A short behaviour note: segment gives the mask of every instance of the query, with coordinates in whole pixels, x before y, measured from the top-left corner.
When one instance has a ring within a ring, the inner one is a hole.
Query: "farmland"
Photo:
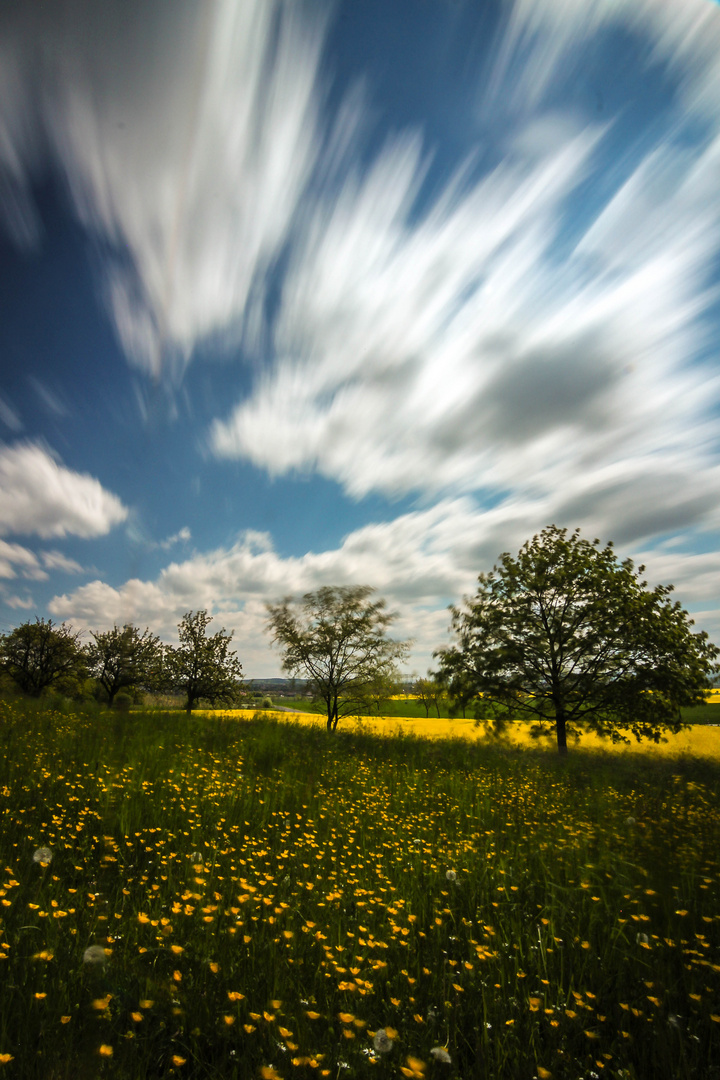
[[[534,745],[498,744],[474,731],[473,739],[453,738],[463,723],[379,720],[360,726],[347,722],[330,738],[315,719],[55,710],[0,703],[2,880],[0,1058],[4,1075],[47,1080],[102,1077],[397,1077],[580,1078],[713,1077],[720,1052],[718,728],[692,728],[685,748],[572,749],[566,763]]]

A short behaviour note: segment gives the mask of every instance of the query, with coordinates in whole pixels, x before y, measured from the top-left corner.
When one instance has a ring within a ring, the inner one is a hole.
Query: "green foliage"
[[[205,610],[186,613],[178,627],[180,645],[175,648],[168,648],[166,652],[166,664],[167,680],[170,687],[184,694],[188,714],[202,700],[210,705],[234,703],[239,693],[242,670],[235,651],[231,651],[230,646],[233,635],[223,628],[211,636],[207,636],[207,628],[212,619]]]
[[[261,708],[266,709],[272,709],[273,705],[272,699],[268,696],[264,696],[261,701]]]
[[[560,752],[567,751],[567,734],[589,727],[614,740],[628,741],[626,732],[659,742],[665,730],[677,732],[682,725],[681,708],[703,703],[702,692],[718,669],[715,663],[718,652],[705,633],[692,633],[692,621],[678,603],[668,600],[673,586],[658,586],[650,591],[629,558],[620,564],[610,543],[604,548],[552,525],[524,545],[515,559],[505,552],[491,573],[480,575],[477,593],[462,609],[452,608],[456,646],[439,651],[441,674],[452,694],[486,694],[496,708],[493,721],[498,729],[508,717],[531,716],[541,731],[554,730]]]
[[[101,633],[92,633],[93,640],[85,649],[89,671],[101,684],[107,696],[108,703],[112,706],[118,691],[131,688],[156,689],[160,684],[163,659],[163,654],[159,639],[147,629],[142,633],[133,625],[127,624],[121,628],[114,626],[112,630]]]
[[[355,725],[328,742],[323,731],[256,717],[246,721],[133,711],[113,728],[105,713],[57,713],[33,702],[0,707],[0,846],[4,854],[0,1054],[13,1056],[6,1073],[27,1080],[65,1080],[101,1076],[245,1080],[273,1067],[284,1078],[399,1076],[409,1055],[425,1064],[424,1075],[498,1080],[552,1074],[553,1080],[590,1077],[708,1079],[720,1051],[718,948],[720,944],[720,824],[717,764],[579,751],[561,769],[547,752],[512,752],[486,743],[378,737]],[[392,1050],[374,1064],[373,1032],[392,1027],[397,1033]],[[446,1047],[451,1065],[432,1060],[437,1046]],[[53,854],[49,866],[33,859],[45,847]]]
[[[387,630],[397,616],[386,611],[385,600],[369,600],[374,590],[368,586],[324,587],[297,600],[288,597],[280,604],[267,606],[272,641],[283,650],[282,669],[293,675],[301,674],[310,681],[315,699],[324,702],[328,731],[335,730],[340,717],[378,710],[378,702],[392,694],[398,683],[397,665],[409,652],[409,643],[396,641],[387,637]]]
[[[79,643],[80,633],[74,631],[70,625],[64,623],[58,626],[51,621],[36,618],[35,623],[28,621],[0,638],[0,667],[13,680],[23,693],[36,698],[50,687],[72,694],[78,692],[85,673],[84,657]]]

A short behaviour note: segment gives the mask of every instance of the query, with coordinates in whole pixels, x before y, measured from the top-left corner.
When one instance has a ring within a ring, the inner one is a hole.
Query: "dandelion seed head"
[[[453,882],[457,881],[457,874],[455,870],[450,869],[446,871],[445,876],[448,881]]]
[[[451,1058],[448,1052],[444,1047],[436,1046],[430,1050],[431,1056],[437,1061],[445,1063],[451,1063]]]
[[[33,853],[33,862],[43,865],[48,865],[51,863],[53,856],[52,850],[47,847],[40,847]]]
[[[99,966],[105,964],[107,957],[104,947],[97,945],[92,945],[85,949],[83,956],[83,963],[92,966]]]
[[[392,1039],[388,1035],[385,1029],[380,1029],[375,1034],[373,1040],[373,1044],[376,1052],[382,1054],[388,1053],[392,1050],[394,1043]]]
[[[639,944],[648,944],[649,940],[648,935],[644,933],[638,933],[636,936],[636,942]]]
[[[204,860],[201,852],[195,850],[189,857],[191,864],[196,865],[202,865]]]

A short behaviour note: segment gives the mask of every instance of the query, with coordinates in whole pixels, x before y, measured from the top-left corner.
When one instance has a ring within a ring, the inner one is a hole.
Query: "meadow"
[[[720,1077],[719,761],[705,745],[681,754],[574,748],[564,763],[551,751],[481,738],[421,737],[409,722],[385,729],[346,722],[330,737],[315,720],[56,709],[0,702],[1,893],[0,930],[0,1072],[27,1080],[117,1078],[436,1077],[619,1079]]]

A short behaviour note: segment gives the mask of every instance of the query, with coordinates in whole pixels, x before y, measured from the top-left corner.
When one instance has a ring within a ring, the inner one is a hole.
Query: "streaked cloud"
[[[71,535],[88,538],[104,535],[114,526],[125,520],[129,512],[117,496],[105,490],[96,478],[67,469],[48,448],[38,443],[21,442],[10,445],[0,445],[0,534],[35,534],[43,538]]]
[[[12,236],[30,243],[40,231],[27,193],[46,147],[64,171],[78,217],[102,241],[108,255],[106,295],[118,334],[130,360],[154,378],[177,381],[197,342],[212,337],[238,341],[262,309],[267,273],[285,245],[292,217],[313,165],[319,140],[317,74],[323,21],[316,6],[272,0],[217,0],[200,5],[184,0],[150,8],[141,0],[68,0],[38,13],[20,5],[0,16],[5,91],[0,98],[0,166],[7,186],[0,207]]]

